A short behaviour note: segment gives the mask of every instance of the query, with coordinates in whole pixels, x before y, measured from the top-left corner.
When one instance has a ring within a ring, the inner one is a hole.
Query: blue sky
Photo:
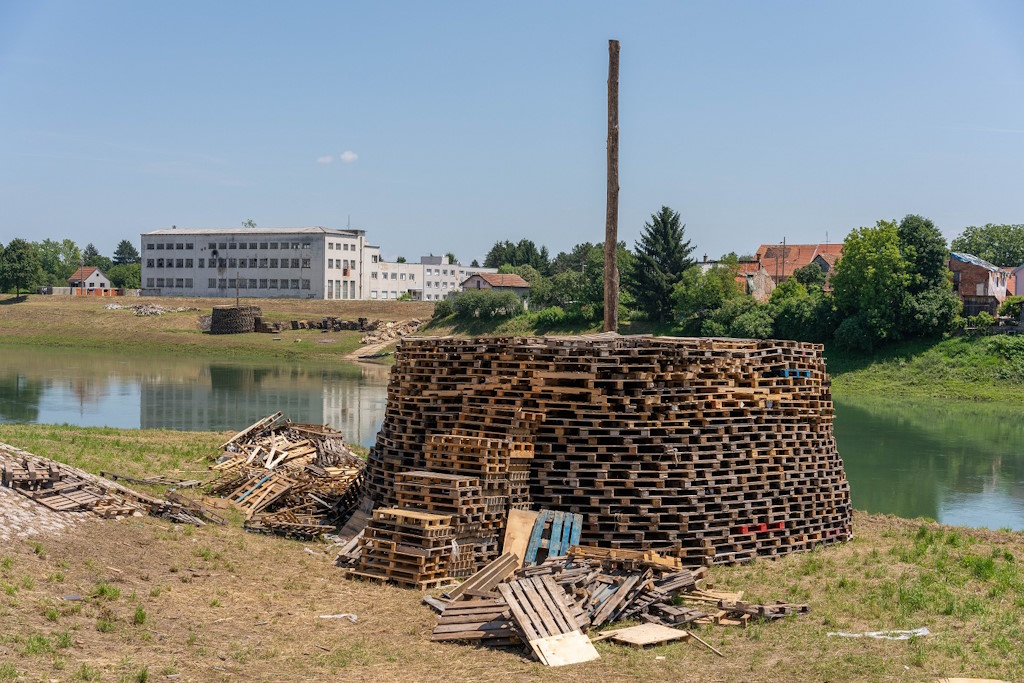
[[[495,240],[529,238],[557,253],[578,242],[604,239],[607,39],[622,40],[620,237],[632,245],[650,214],[664,203],[680,211],[698,255],[753,251],[762,242],[840,241],[850,229],[914,212],[930,216],[950,238],[968,224],[1024,221],[1024,2],[622,2],[538,3],[422,2],[0,2],[0,243],[17,236],[71,238],[109,253],[119,240],[162,227],[238,226],[249,217],[261,226],[317,225],[364,228],[389,258],[452,251],[465,262],[481,257]]]

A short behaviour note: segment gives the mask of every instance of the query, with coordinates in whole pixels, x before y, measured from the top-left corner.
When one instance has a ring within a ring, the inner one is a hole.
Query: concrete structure
[[[464,280],[461,285],[463,290],[482,289],[492,289],[496,291],[510,291],[524,299],[529,296],[530,284],[520,276],[516,274],[477,273]]]
[[[972,254],[954,252],[950,254],[949,267],[953,274],[953,289],[960,297],[963,303],[963,313],[964,317],[977,315],[982,310],[996,316],[999,305],[1007,298],[1008,272]]]
[[[368,244],[364,230],[338,230],[321,227],[270,228],[180,229],[174,228],[142,233],[142,294],[159,296],[234,297],[236,292],[245,297],[280,297],[337,300],[397,299],[407,293],[415,300],[438,300],[457,290],[459,283],[471,274],[495,269],[469,268],[449,263],[446,257],[423,257],[419,263],[393,263],[382,260],[379,245]]]
[[[95,267],[89,266],[84,266],[75,271],[68,280],[68,288],[78,294],[85,294],[108,293],[111,289],[111,284],[109,278],[103,274],[101,270]]]
[[[446,298],[450,294],[461,290],[461,283],[475,274],[490,274],[498,272],[494,268],[468,267],[457,264],[451,264],[447,256],[423,256],[418,263],[402,263],[385,261],[378,259],[370,265],[368,299],[396,299],[407,293],[413,300],[436,301]]]

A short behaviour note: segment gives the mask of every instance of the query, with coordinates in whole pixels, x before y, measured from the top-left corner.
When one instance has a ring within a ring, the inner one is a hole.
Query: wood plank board
[[[537,511],[513,509],[508,512],[502,550],[506,553],[510,552],[515,554],[517,558],[517,569],[522,567],[534,525],[538,516]]]
[[[687,640],[690,635],[687,631],[680,630],[654,623],[646,623],[640,625],[613,630],[607,637],[614,641],[637,647],[660,644],[677,640]]]
[[[529,641],[530,647],[539,660],[546,666],[556,667],[596,660],[601,657],[587,636],[579,631],[573,631],[568,633],[545,637]]]

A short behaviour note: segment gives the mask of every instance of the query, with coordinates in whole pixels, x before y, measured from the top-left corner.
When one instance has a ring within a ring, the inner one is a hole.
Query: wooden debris
[[[447,564],[452,551],[452,539],[451,516],[391,508],[374,510],[372,519],[364,530],[364,535],[359,541],[360,551],[358,569],[352,575],[413,588],[426,589],[437,587],[447,581]]]
[[[245,528],[300,538],[314,538],[334,531],[357,508],[365,463],[349,450],[340,433],[325,425],[296,424],[277,413],[260,420],[235,435],[224,444],[225,453],[212,468],[221,475],[206,487],[210,493],[227,499],[246,516]]]
[[[657,645],[676,640],[687,640],[690,636],[689,632],[654,623],[646,623],[640,625],[602,632],[595,640],[611,639],[617,642],[640,648],[651,645]]]
[[[518,566],[518,559],[514,553],[509,552],[490,563],[467,580],[463,582],[447,593],[448,598],[455,600],[465,594],[478,596],[490,593],[495,587],[513,574]]]

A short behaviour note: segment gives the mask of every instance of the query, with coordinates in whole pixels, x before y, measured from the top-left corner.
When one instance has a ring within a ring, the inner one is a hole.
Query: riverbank
[[[15,302],[14,297],[0,298],[0,347],[19,347],[93,350],[114,353],[180,354],[229,357],[234,359],[339,360],[361,347],[361,333],[352,331],[322,333],[318,330],[289,330],[276,334],[212,335],[199,331],[199,315],[210,313],[212,306],[234,304],[234,299],[131,298],[62,297],[31,295]],[[260,306],[267,320],[285,322],[296,319],[317,319],[329,315],[354,321],[359,318],[390,321],[429,318],[433,305],[425,302],[397,302],[331,301],[276,299],[242,299],[242,303]],[[200,310],[136,317],[130,309],[110,310],[104,308],[111,303],[129,305],[138,303],[153,304],[168,308],[196,308]]]
[[[0,550],[0,680],[78,677],[85,680],[142,680],[177,674],[184,680],[229,680],[241,675],[250,680],[438,680],[549,681],[568,674],[581,680],[657,681],[662,680],[932,680],[944,676],[975,676],[1019,680],[1024,677],[1024,656],[1018,646],[1024,636],[1024,534],[945,527],[930,522],[856,513],[855,539],[845,544],[738,567],[714,567],[712,573],[717,589],[745,590],[748,600],[809,602],[812,614],[741,629],[709,627],[700,634],[726,655],[723,660],[688,642],[641,651],[599,642],[600,660],[566,670],[551,671],[508,652],[428,641],[436,616],[420,603],[421,593],[344,579],[325,546],[245,533],[238,525],[192,529],[153,519],[84,522],[67,531],[23,538]],[[95,471],[106,469],[136,475],[203,473],[224,434],[1,425],[0,440]],[[903,642],[829,637],[827,633],[925,627],[932,635]],[[357,623],[315,617],[344,612],[357,614]]]

